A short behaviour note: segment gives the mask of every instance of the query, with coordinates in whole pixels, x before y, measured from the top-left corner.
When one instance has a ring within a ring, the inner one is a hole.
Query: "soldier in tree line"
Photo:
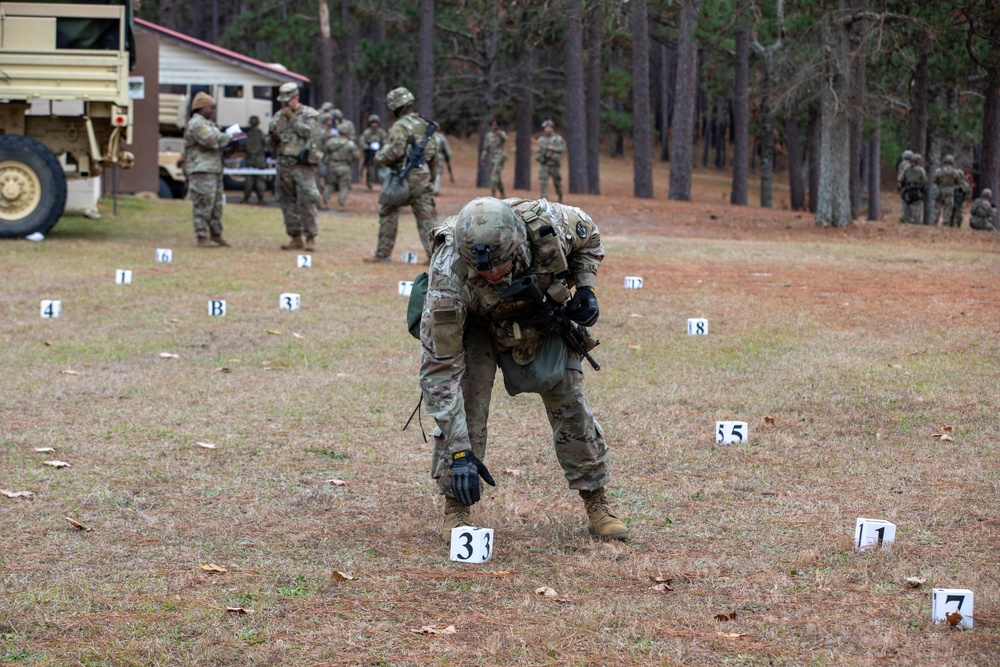
[[[912,163],[902,175],[901,184],[901,197],[902,201],[901,222],[919,224],[921,220],[921,204],[928,181],[926,173],[922,166],[922,155],[914,153],[912,159]]]
[[[566,143],[562,136],[555,132],[555,123],[550,118],[542,122],[543,130],[543,135],[537,139],[535,159],[539,164],[538,176],[540,183],[540,193],[542,198],[548,198],[548,179],[551,175],[553,185],[560,203],[563,201],[563,197],[561,173],[561,158],[566,149]]]
[[[347,137],[341,135],[337,129],[332,128],[324,146],[324,157],[323,162],[326,167],[325,183],[322,198],[324,206],[331,196],[331,190],[336,190],[338,194],[338,206],[342,211],[351,188],[351,163],[357,159],[358,148],[354,141]]]
[[[282,105],[281,111],[273,116],[269,126],[268,136],[273,152],[277,157],[277,188],[286,231],[291,240],[280,247],[284,250],[314,250],[317,233],[316,214],[319,196],[316,184],[316,168],[322,158],[322,145],[316,143],[322,131],[317,128],[318,113],[314,108],[300,103],[298,85],[289,82],[281,85],[277,99]]]
[[[356,129],[353,122],[345,118],[343,112],[339,109],[334,108],[331,112],[334,120],[335,126],[341,136],[345,137],[356,143],[357,139]]]
[[[600,312],[595,292],[598,267],[605,255],[598,228],[589,216],[577,208],[540,200],[481,198],[473,200],[433,232],[434,251],[420,319],[407,322],[418,331],[422,346],[420,381],[425,406],[436,422],[431,468],[438,492],[444,496],[444,515],[439,534],[448,543],[453,528],[471,524],[471,506],[481,498],[479,478],[494,483],[482,459],[486,456],[489,407],[498,365],[508,394],[533,393],[541,395],[551,427],[555,452],[569,488],[579,492],[588,516],[590,533],[602,539],[628,539],[629,529],[611,510],[606,492],[609,453],[602,428],[595,419],[583,387],[582,355],[568,347],[560,334],[541,334],[535,327],[519,324],[531,315],[531,301],[522,295],[504,296],[503,292],[526,276],[534,277],[548,298],[565,306],[564,314],[581,327],[584,340],[593,341],[586,329],[597,321]]]
[[[502,130],[498,119],[493,119],[490,131],[485,137],[483,154],[480,159],[480,165],[489,164],[490,174],[490,184],[491,196],[495,197],[499,191],[500,198],[505,198],[505,191],[502,179],[502,170],[508,156],[503,148],[507,137],[506,132]]]
[[[216,105],[215,99],[203,92],[198,92],[192,103],[192,113],[185,128],[183,163],[189,190],[192,196],[193,221],[198,247],[230,247],[223,237],[222,214],[223,180],[222,176],[223,164],[222,159],[223,149],[233,141],[246,137],[241,133],[233,137],[220,130],[212,120]]]
[[[900,162],[897,167],[897,191],[901,193],[903,185],[903,176],[907,169],[911,167],[913,163],[913,159],[914,153],[908,149],[903,152]]]
[[[409,198],[400,205],[379,204],[379,229],[375,254],[362,260],[367,263],[390,262],[397,234],[400,209],[409,205],[416,219],[418,235],[429,259],[431,254],[430,233],[437,221],[437,214],[432,192],[437,169],[437,143],[429,139],[424,148],[424,160],[421,165],[410,170],[406,179],[409,189]],[[387,94],[386,105],[393,113],[395,121],[389,131],[387,141],[376,154],[374,160],[377,164],[399,173],[405,166],[409,152],[415,145],[423,143],[427,135],[429,124],[415,109],[415,97],[406,87],[397,87]]]
[[[985,231],[996,231],[1000,230],[1000,218],[998,218],[998,207],[991,202],[992,192],[989,188],[982,190],[980,197],[973,202],[970,213],[970,226],[972,229]]]
[[[368,126],[361,136],[361,143],[364,153],[365,180],[368,189],[372,189],[373,185],[381,182],[374,159],[375,154],[387,140],[388,134],[380,125],[380,118],[376,113],[368,116]]]
[[[260,128],[260,118],[255,115],[250,117],[250,127],[246,132],[247,139],[244,145],[246,156],[244,162],[244,167],[262,169],[267,167],[265,136]],[[244,194],[242,203],[249,203],[251,194],[256,193],[258,205],[263,205],[265,201],[265,177],[261,175],[247,175],[245,179]]]
[[[451,162],[452,152],[448,141],[444,133],[439,131],[432,135],[437,145],[438,166],[434,180],[433,196],[439,195],[443,178],[443,174],[445,170],[442,166],[442,161],[447,169],[451,178],[451,182],[454,183],[454,179],[451,170]]]
[[[938,188],[936,215],[941,214],[944,226],[953,227],[961,227],[962,215],[962,201],[971,193],[971,189],[965,179],[963,172],[954,166],[955,161],[953,155],[945,155],[942,166],[936,170],[932,181]]]

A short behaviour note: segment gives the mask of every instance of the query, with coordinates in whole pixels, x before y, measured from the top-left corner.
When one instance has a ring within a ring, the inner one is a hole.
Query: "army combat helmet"
[[[946,155],[943,160],[944,164],[949,165],[954,165],[955,160],[953,156],[951,155]]]
[[[368,121],[369,124],[374,123],[380,123],[380,118],[378,114],[369,114]]]
[[[528,243],[524,225],[508,203],[491,197],[476,198],[464,206],[458,215],[455,224],[454,238],[459,255],[470,268],[476,271],[490,271],[496,266],[512,260],[520,247]]]
[[[911,150],[907,149],[906,151],[905,149],[902,155],[902,159],[907,160],[912,160],[914,156],[914,154]]]
[[[406,87],[397,87],[389,92],[386,97],[386,105],[390,110],[395,111],[407,105],[416,102],[413,95]]]
[[[286,102],[298,96],[299,96],[299,90],[297,85],[293,82],[286,82],[280,86],[277,100],[280,102]]]

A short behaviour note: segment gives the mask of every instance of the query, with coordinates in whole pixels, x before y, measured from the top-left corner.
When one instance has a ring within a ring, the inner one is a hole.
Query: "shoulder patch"
[[[578,221],[576,228],[576,232],[578,236],[582,239],[586,238],[587,234],[587,231],[582,221]]]

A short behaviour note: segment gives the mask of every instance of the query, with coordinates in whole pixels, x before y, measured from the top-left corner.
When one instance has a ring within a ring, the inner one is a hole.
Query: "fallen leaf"
[[[241,607],[227,607],[226,610],[227,613],[233,613],[242,615],[245,614],[250,614],[254,613],[254,610]]]
[[[637,313],[634,313],[630,314],[630,317],[636,318],[640,318],[645,317],[642,315]]]
[[[35,452],[44,453],[54,452],[55,450],[54,448],[50,447],[38,447],[33,449]]]
[[[80,375],[82,374],[78,371],[73,370],[69,369],[64,370],[60,371],[61,374],[72,375]]]
[[[947,622],[949,626],[953,627],[959,624],[964,618],[962,614],[956,611],[957,612],[947,613],[945,616]]]
[[[301,334],[294,332],[293,331],[291,335],[295,338],[300,339],[304,338]]]
[[[432,626],[423,626],[419,629],[410,629],[412,633],[424,635],[449,635],[456,634],[457,631],[454,625],[450,625],[445,628],[440,630]]]
[[[49,341],[46,341],[42,343],[44,346],[49,347],[52,345]]]
[[[918,577],[909,577],[905,579],[905,583],[912,588],[917,588],[926,583],[926,579]]]
[[[669,584],[673,582],[673,577],[660,574],[655,575],[649,575],[649,577],[653,582],[658,583],[665,583]]]
[[[241,362],[241,359],[237,358],[230,358],[228,361],[232,363],[237,363]]]
[[[674,590],[668,583],[661,583],[650,587],[650,589],[659,592],[670,592]]]
[[[765,424],[773,426],[775,425],[775,418],[771,416],[765,416],[764,420]]]
[[[350,581],[355,579],[352,575],[339,571],[334,571],[332,574],[332,579],[336,581]]]
[[[220,367],[215,369],[215,372],[230,373],[231,371],[232,370],[227,367]]]
[[[209,449],[215,449],[216,445],[212,443],[204,442],[196,442],[196,445],[202,448]]]
[[[635,344],[628,344],[626,348],[636,350],[642,349],[641,345]]]
[[[337,372],[336,377],[341,378],[349,377],[347,373],[338,373]]]
[[[955,427],[952,425],[945,424],[941,424],[939,428],[943,431],[949,432],[953,431]]]
[[[522,473],[522,471],[518,469],[508,468],[504,469],[504,473],[510,475],[514,477],[519,477]]]
[[[227,569],[226,568],[213,563],[206,564],[201,562],[198,566],[202,569],[208,572],[217,573],[226,573]]]
[[[73,527],[79,530],[88,532],[92,530],[92,529],[88,527],[81,523],[80,523],[69,517],[65,517],[65,520]]]
[[[746,635],[748,633],[734,633],[718,632],[718,630],[715,634],[720,637],[731,638],[735,639]]]
[[[931,434],[931,438],[936,438],[943,442],[946,441],[954,441],[953,437],[945,433],[935,433]]]
[[[180,355],[168,352],[161,352],[158,356],[165,359],[180,359]]]
[[[341,479],[330,479],[325,483],[331,484],[335,486],[345,486],[349,484],[346,481]]]
[[[559,594],[552,588],[543,586],[535,590],[535,593],[547,597],[555,597]]]
[[[738,614],[734,611],[728,614],[716,614],[714,618],[718,621],[722,622],[723,621],[734,620]]]
[[[69,467],[70,465],[69,463],[57,460],[53,460],[51,461],[47,461],[43,462],[44,464],[52,467],[59,468]]]
[[[512,571],[500,570],[495,571],[487,571],[482,574],[501,577],[504,576],[510,576],[514,573]]]
[[[890,367],[896,369],[902,369],[903,367],[902,365],[896,364],[890,364]]]
[[[268,335],[269,334],[276,335],[280,335],[283,333],[279,330],[273,329],[271,330],[267,330]]]
[[[22,497],[27,498],[33,497],[35,494],[29,491],[21,491],[15,492],[3,489],[0,489],[0,495],[3,495],[9,498],[18,498]]]

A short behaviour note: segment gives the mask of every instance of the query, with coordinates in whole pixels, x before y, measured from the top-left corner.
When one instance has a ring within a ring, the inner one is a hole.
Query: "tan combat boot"
[[[301,235],[290,236],[291,239],[289,243],[281,245],[281,250],[299,250],[305,248]]]
[[[464,505],[455,499],[445,495],[444,512],[444,518],[442,523],[440,535],[447,545],[451,543],[451,533],[453,528],[470,525],[471,514],[470,507]]]
[[[217,235],[212,235],[210,240],[218,246],[223,247],[231,247],[229,243],[225,240],[221,234]]]
[[[593,491],[586,491],[582,490],[579,492],[584,501],[589,520],[589,531],[592,535],[604,539],[611,539],[626,540],[629,535],[629,529],[620,519],[610,512],[608,499],[603,488]]]
[[[306,235],[304,243],[304,250],[311,251],[315,251],[315,237],[310,235]]]
[[[217,247],[206,237],[197,237],[197,247],[204,248],[212,248]]]
[[[374,255],[369,257],[365,257],[363,260],[364,263],[374,264],[375,263],[388,263],[392,261],[390,257],[384,257],[382,256]]]

